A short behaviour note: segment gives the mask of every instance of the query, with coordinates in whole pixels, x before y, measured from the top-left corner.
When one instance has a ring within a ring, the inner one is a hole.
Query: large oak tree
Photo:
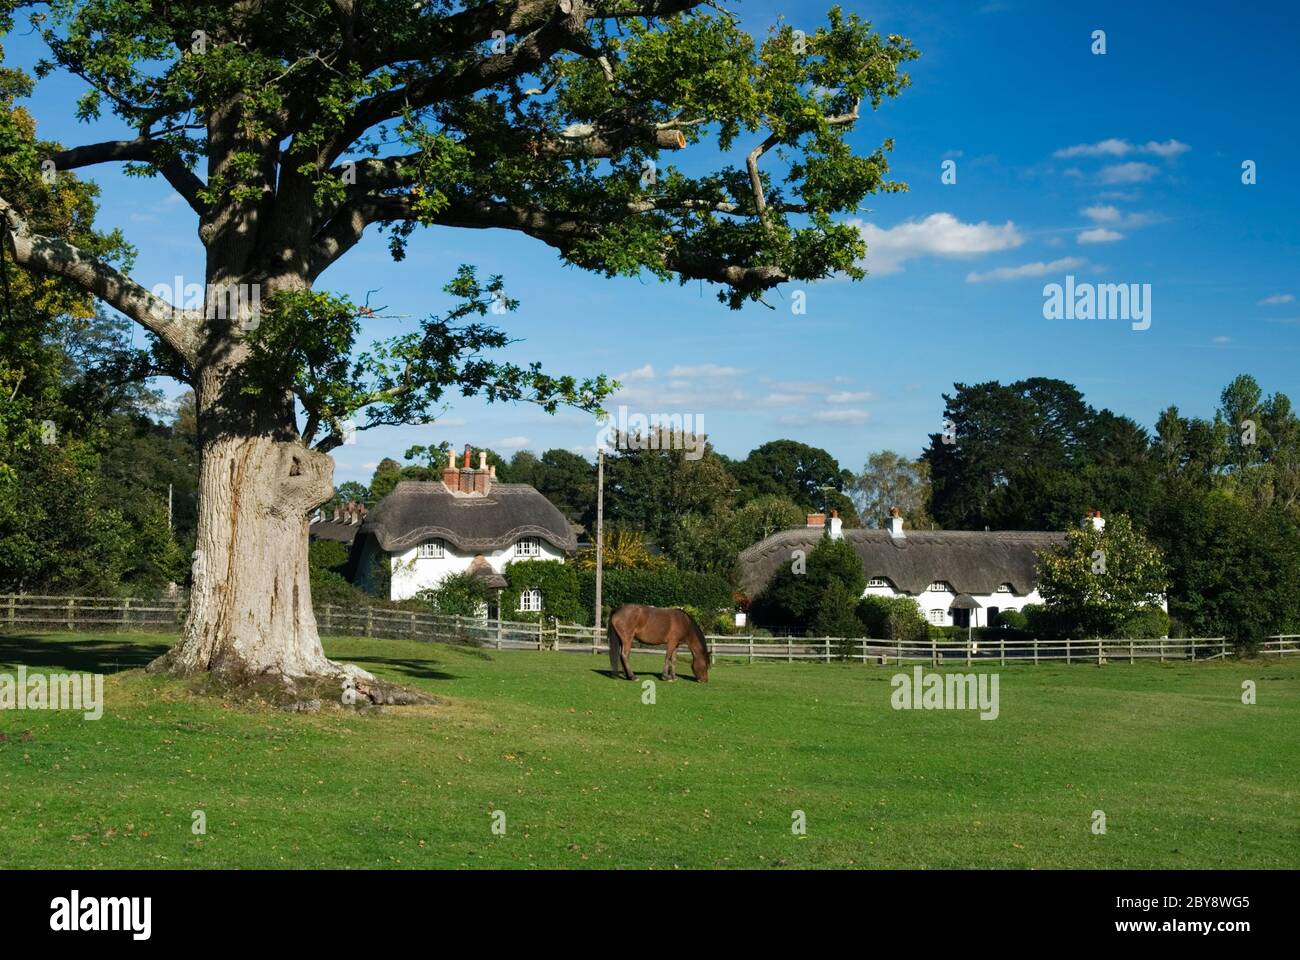
[[[361,672],[329,662],[320,646],[309,593],[305,517],[333,491],[330,449],[343,441],[349,417],[368,425],[428,421],[447,392],[594,409],[610,389],[603,377],[581,380],[483,358],[509,340],[482,320],[492,305],[511,306],[499,278],[483,281],[463,267],[449,287],[459,306],[361,354],[353,348],[364,314],[344,296],[316,290],[321,277],[373,227],[387,231],[395,260],[417,226],[518,231],[551,248],[568,264],[610,276],[642,273],[719,285],[719,298],[735,308],[784,283],[845,273],[859,279],[864,247],[857,229],[838,219],[876,191],[902,189],[886,180],[888,140],[869,155],[856,155],[845,140],[864,103],[874,107],[904,87],[911,44],[833,9],[823,25],[778,25],[756,40],[720,5],[689,0],[244,0],[222,3],[97,0],[32,4],[0,0],[1,27],[26,17],[50,49],[37,75],[63,70],[85,82],[86,94],[72,109],[88,121],[110,111],[130,132],[124,138],[44,152],[34,139],[24,157],[31,178],[111,163],[166,180],[191,208],[206,252],[205,302],[172,306],[90,251],[39,232],[20,196],[0,198],[6,251],[22,268],[63,277],[142,325],[155,337],[159,361],[195,390],[202,456],[196,573],[191,611],[180,641],[156,666],[174,672],[299,679]],[[695,148],[703,155],[688,170],[673,166],[664,156]],[[260,290],[260,309],[231,292]]]

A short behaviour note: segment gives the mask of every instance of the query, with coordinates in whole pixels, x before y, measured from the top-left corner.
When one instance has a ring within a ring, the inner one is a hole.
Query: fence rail
[[[1200,661],[1224,658],[1232,653],[1232,643],[1223,637],[1171,639],[1114,639],[1066,641],[999,639],[970,642],[930,640],[909,643],[857,638],[766,638],[724,635],[707,635],[713,659],[828,662],[965,664],[986,663],[1134,663],[1139,660]],[[348,607],[325,603],[315,608],[322,634],[465,643],[495,649],[551,650],[596,655],[609,651],[605,629],[557,622],[530,622],[443,615],[380,607]],[[0,595],[0,631],[111,629],[115,632],[144,629],[176,629],[184,619],[189,601],[184,597],[157,599],[34,595]],[[1259,647],[1262,654],[1281,657],[1300,654],[1300,635],[1277,635],[1266,638]],[[659,650],[637,643],[633,652],[654,653]],[[689,659],[690,649],[683,647],[680,654]]]

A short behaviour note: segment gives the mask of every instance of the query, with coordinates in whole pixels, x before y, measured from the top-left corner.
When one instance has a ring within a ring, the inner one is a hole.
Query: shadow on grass
[[[593,668],[591,672],[607,678],[629,682],[620,672],[616,672],[607,668]],[[647,670],[643,668],[641,672],[636,675],[635,682],[639,682],[645,679],[649,679],[661,682],[671,682],[663,681],[661,673],[654,670]],[[678,674],[676,680],[694,683],[699,682],[691,673]]]
[[[340,654],[336,656],[340,662],[353,663],[364,667],[375,666],[386,667],[407,677],[431,680],[450,680],[457,679],[457,675],[432,668],[435,661],[430,661],[396,658]]]
[[[36,634],[8,635],[0,634],[0,664],[33,668],[55,668],[69,671],[106,674],[141,668],[168,650],[171,645],[167,643],[136,643],[97,638],[67,638]]]

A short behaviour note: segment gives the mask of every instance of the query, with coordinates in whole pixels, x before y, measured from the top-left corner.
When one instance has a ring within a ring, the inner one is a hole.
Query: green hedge
[[[662,607],[690,607],[698,611],[730,611],[734,605],[733,592],[729,581],[721,575],[680,570],[673,567],[651,569],[612,569],[604,571],[602,587],[602,604],[609,611],[627,602]],[[589,570],[578,573],[584,622],[590,622],[595,601],[595,572]]]
[[[583,615],[579,605],[578,582],[576,572],[570,564],[548,560],[522,560],[510,562],[503,572],[509,586],[501,594],[501,618],[506,619],[535,621],[541,618],[554,618],[564,622],[576,622]],[[525,589],[540,589],[543,608],[541,612],[523,612],[518,610],[520,595]]]

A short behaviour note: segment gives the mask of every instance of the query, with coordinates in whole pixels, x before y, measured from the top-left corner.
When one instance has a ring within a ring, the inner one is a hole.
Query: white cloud
[[[1258,301],[1258,306],[1271,306],[1287,304],[1295,300],[1294,294],[1275,294]]]
[[[1118,223],[1122,217],[1121,211],[1113,205],[1095,205],[1097,206],[1086,207],[1081,210],[1081,214],[1097,223]]]
[[[1190,146],[1174,139],[1163,142],[1149,141],[1144,144],[1133,144],[1124,139],[1109,138],[1092,144],[1079,144],[1056,150],[1053,155],[1058,158],[1093,157],[1123,157],[1135,154],[1155,155],[1166,159],[1175,157],[1190,150]]]
[[[1053,156],[1061,158],[1109,156],[1125,156],[1133,150],[1132,145],[1125,140],[1114,138],[1109,138],[1093,144],[1081,144],[1056,150]]]
[[[1222,346],[1231,343],[1231,337],[1225,336],[1215,336],[1212,341],[1214,344]]]
[[[491,446],[497,450],[515,450],[527,447],[530,443],[530,439],[525,436],[512,436],[500,439],[494,442]]]
[[[1124,239],[1124,234],[1100,227],[1079,232],[1075,240],[1080,244],[1091,244],[1113,242]]]
[[[1040,277],[1063,270],[1076,269],[1087,264],[1087,259],[1076,257],[1067,257],[1048,262],[1033,262],[1014,267],[1001,267],[983,273],[971,272],[966,277],[967,283],[976,283],[990,281],[1005,281]]]
[[[1190,150],[1190,145],[1171,139],[1162,143],[1150,141],[1143,146],[1142,152],[1156,155],[1165,158],[1175,157]]]
[[[779,418],[780,423],[787,426],[805,426],[816,423],[833,424],[846,424],[861,423],[867,421],[871,415],[867,411],[855,409],[820,410],[810,415],[801,414],[789,415]]]
[[[716,364],[709,363],[693,366],[676,365],[667,372],[669,377],[683,378],[702,377],[722,377],[735,376],[745,372],[740,368],[721,366]]]
[[[813,414],[812,419],[822,422],[833,423],[854,423],[867,421],[870,415],[867,411],[856,409],[844,409],[842,410],[822,410]]]
[[[1103,168],[1098,175],[1100,182],[1108,184],[1123,184],[1144,182],[1155,176],[1158,172],[1157,168],[1147,163],[1134,161],[1125,163],[1111,165]]]
[[[920,256],[933,256],[953,258],[973,257],[1018,247],[1025,239],[1011,220],[1000,226],[983,221],[979,223],[963,223],[950,213],[938,212],[919,220],[909,220],[888,229],[858,220],[850,221],[861,233],[868,246],[866,266],[873,274],[880,276],[899,272],[906,260]]]
[[[616,375],[614,379],[623,384],[654,379],[655,375],[654,367],[647,362],[643,367]]]
[[[865,402],[874,398],[870,391],[860,391],[856,392],[844,391],[830,394],[825,398],[827,403],[834,404],[840,404],[861,402]]]

